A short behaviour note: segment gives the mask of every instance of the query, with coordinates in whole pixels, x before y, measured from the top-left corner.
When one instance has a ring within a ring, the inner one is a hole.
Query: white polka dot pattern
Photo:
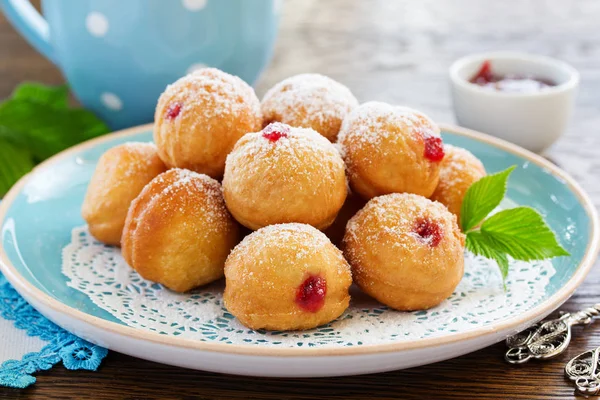
[[[123,104],[121,99],[116,95],[114,93],[106,92],[101,94],[101,101],[105,107],[112,110],[117,111],[121,110],[123,108]]]
[[[190,11],[197,11],[201,10],[206,7],[207,3],[207,0],[182,0],[182,3],[185,8]]]
[[[109,28],[109,24],[108,20],[105,15],[99,12],[92,12],[87,15],[85,23],[88,31],[92,36],[101,37],[105,36]]]

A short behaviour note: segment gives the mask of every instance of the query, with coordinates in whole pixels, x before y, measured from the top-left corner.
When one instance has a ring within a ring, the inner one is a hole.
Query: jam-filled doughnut
[[[233,249],[226,262],[225,268],[226,284],[224,299],[225,307],[244,325],[253,329],[284,330],[310,329],[329,322],[341,315],[348,308],[350,297],[348,291],[352,281],[350,268],[340,252],[323,233],[306,224],[286,224],[272,225],[258,230],[247,237]]]
[[[241,138],[227,158],[223,184],[224,195],[227,206],[234,217],[246,227],[255,230],[267,225],[292,222],[306,223],[323,230],[332,223],[343,204],[347,194],[347,188],[344,163],[339,153],[333,144],[310,128],[297,128],[281,123],[272,123],[260,132],[250,133]]]
[[[460,221],[460,213],[463,200],[467,191],[472,184],[486,175],[486,171],[481,161],[468,151],[462,148],[449,145],[444,145],[445,156],[441,163],[440,173],[438,186],[431,197],[432,200],[438,201],[445,205]]]
[[[448,211],[444,205],[413,194],[389,194],[372,199],[348,223],[342,247],[346,258],[352,267],[352,271],[355,282],[365,292],[387,306],[399,310],[415,310],[426,309],[437,305],[450,296],[463,276],[465,239],[457,224],[456,217]]]
[[[251,87],[239,78],[213,68],[205,68],[194,72],[180,79],[168,87],[159,99],[155,114],[154,140],[157,144],[160,156],[167,166],[189,169],[218,179],[222,176],[226,157],[238,139],[246,133],[260,130],[262,126],[262,118],[259,101]]]
[[[268,91],[263,98],[261,105],[265,125],[271,122],[282,122],[295,127],[304,127],[313,129],[333,142],[336,140],[342,121],[349,112],[358,106],[358,102],[346,86],[328,77],[318,74],[300,74],[281,81]]]
[[[82,207],[82,215],[88,224],[90,233],[98,240],[108,245],[120,245],[121,237],[126,217],[130,204],[137,196],[148,182],[167,169],[157,154],[156,146],[150,143],[136,143],[132,142],[116,146],[105,152],[99,159],[94,173],[90,181]]]
[[[225,206],[220,185],[217,181],[205,175],[182,169],[171,169],[152,180],[132,203],[128,213],[122,240],[122,253],[126,262],[144,278],[162,284],[168,288],[178,292],[184,292],[198,286],[206,284],[222,277],[225,259],[238,240],[238,226],[228,212]]]
[[[444,156],[443,144],[438,126],[422,113],[408,108],[377,102],[369,102],[360,106],[348,115],[344,121],[338,138],[348,170],[349,179],[352,189],[367,199],[389,193],[414,193],[427,197],[432,194],[438,183],[440,164]]]

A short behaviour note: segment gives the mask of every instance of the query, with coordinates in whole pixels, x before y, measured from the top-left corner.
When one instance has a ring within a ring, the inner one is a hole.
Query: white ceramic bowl
[[[579,82],[579,74],[574,68],[559,60],[541,56],[510,52],[494,52],[468,56],[457,60],[450,68],[450,76],[455,117],[460,125],[469,128],[496,136],[538,153],[543,151],[558,139],[565,131],[573,108],[574,98]],[[491,60],[493,73],[500,75],[512,74],[527,75],[552,81],[557,85],[535,93],[516,93],[495,91],[468,82],[486,60]]]

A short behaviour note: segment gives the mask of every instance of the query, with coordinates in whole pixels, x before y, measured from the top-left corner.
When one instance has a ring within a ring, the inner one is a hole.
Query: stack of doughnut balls
[[[110,149],[100,158],[86,195],[82,212],[92,235],[105,244],[121,246],[124,260],[143,277],[181,293],[225,277],[224,304],[228,311],[250,329],[297,330],[314,328],[338,318],[349,307],[349,288],[353,282],[364,292],[393,309],[406,311],[432,308],[451,295],[463,275],[465,238],[456,222],[465,192],[471,184],[486,174],[481,162],[466,150],[443,144],[438,126],[425,115],[412,109],[378,102],[359,103],[346,86],[319,74],[302,74],[283,80],[267,92],[261,103],[251,87],[238,78],[211,67],[191,73],[167,87],[159,99],[155,114],[154,143],[126,143]]]

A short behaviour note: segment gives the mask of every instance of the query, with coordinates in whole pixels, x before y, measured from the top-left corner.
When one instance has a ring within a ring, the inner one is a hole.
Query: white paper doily
[[[217,283],[188,294],[178,294],[142,278],[124,262],[119,249],[106,246],[95,240],[85,226],[73,228],[71,243],[64,248],[62,271],[70,279],[69,286],[87,295],[92,302],[129,326],[142,329],[204,341],[216,341],[234,344],[249,344],[284,347],[332,347],[377,344],[440,336],[475,329],[526,312],[545,298],[545,289],[555,271],[550,261],[528,263],[511,261],[507,292],[503,290],[500,274],[495,263],[467,253],[465,261],[465,275],[452,296],[440,305],[430,310],[406,313],[388,309],[356,290],[352,291],[352,305],[338,320],[313,330],[298,332],[266,332],[250,330],[239,323],[222,305],[223,282]]]

